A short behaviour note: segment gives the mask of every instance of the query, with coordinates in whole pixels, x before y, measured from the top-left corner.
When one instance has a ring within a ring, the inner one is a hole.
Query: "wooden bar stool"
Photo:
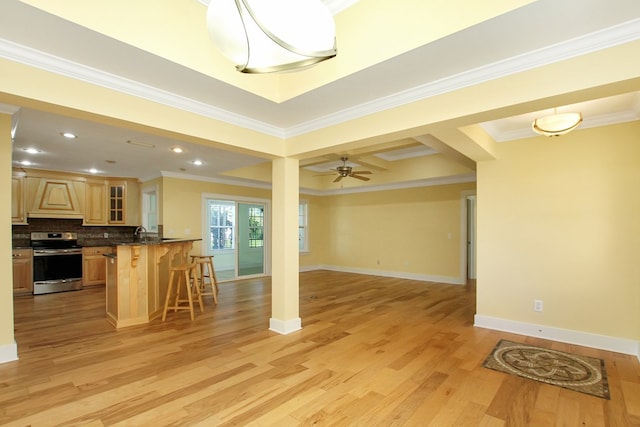
[[[175,266],[171,268],[169,281],[162,318],[162,321],[165,321],[168,309],[173,309],[175,313],[179,310],[189,310],[191,319],[193,321],[195,317],[193,305],[193,288],[199,303],[201,312],[203,312],[203,305],[202,296],[199,288],[193,275],[195,271],[196,265],[192,263]],[[181,297],[181,283],[186,294],[186,299]],[[171,305],[172,296],[175,299]]]
[[[215,304],[218,303],[217,295],[219,291],[215,271],[213,264],[213,255],[191,255],[192,262],[196,267],[195,281],[197,282],[201,295],[212,295]],[[206,280],[208,277],[211,289],[210,291],[206,291]]]

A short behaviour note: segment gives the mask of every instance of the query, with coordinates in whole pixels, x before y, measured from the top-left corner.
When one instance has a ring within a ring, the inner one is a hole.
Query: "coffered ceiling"
[[[82,81],[280,139],[294,139],[384,111],[390,111],[419,100],[428,99],[598,51],[640,40],[640,3],[633,0],[597,1],[555,0],[488,2],[483,16],[482,6],[467,6],[469,18],[455,0],[447,7],[458,8],[459,23],[440,33],[430,27],[431,39],[404,50],[371,45],[361,48],[387,52],[363,55],[362,65],[339,61],[284,76],[242,76],[203,39],[206,6],[196,0],[166,2],[184,12],[172,22],[153,22],[160,13],[156,2],[99,1],[88,10],[85,2],[75,1],[5,0],[0,7],[0,58]],[[20,109],[14,143],[14,162],[31,161],[30,167],[86,173],[92,167],[105,176],[133,176],[145,179],[165,173],[222,181],[267,185],[256,173],[243,173],[268,162],[268,156],[228,146],[202,144],[171,131],[129,125],[124,121],[99,120],[96,116],[63,109],[57,112],[17,104]],[[627,85],[559,98],[567,102],[532,98],[514,108],[489,110],[475,121],[497,144],[535,136],[530,127],[534,118],[558,108],[577,109],[584,114],[583,128],[640,119],[640,98],[637,81]],[[449,179],[469,180],[474,170],[468,153],[461,155],[435,136],[410,132],[403,137],[398,134],[321,149],[302,150],[297,154],[308,177],[336,167],[341,156],[348,155],[353,165],[386,174],[385,184],[395,182],[389,177],[396,166],[438,155],[458,166]],[[360,28],[343,26],[344,22],[358,22],[357,13],[371,11],[372,0],[362,0],[336,14],[339,56],[347,54]],[[195,42],[176,46],[170,54],[166,45],[173,38],[179,41],[179,22],[197,29]],[[451,10],[436,1],[419,4],[421,12],[430,3],[434,12],[424,17],[425,26],[434,26],[440,12],[451,19]],[[300,184],[312,190],[325,191],[332,189],[330,181],[305,179]],[[161,28],[165,43],[155,47],[149,40],[157,35],[145,29],[151,23]],[[398,15],[411,14],[415,4],[397,5]],[[15,106],[16,96],[0,96],[0,102]],[[77,140],[65,140],[59,133],[66,131],[77,133]],[[137,18],[140,31],[131,31],[132,16]],[[10,82],[4,83],[2,93],[12,95]],[[185,150],[179,155],[169,150],[177,145]],[[27,147],[39,150],[35,155],[26,152]],[[374,179],[361,185],[381,185]],[[202,160],[203,166],[194,165],[193,160]],[[346,47],[341,50],[341,33]],[[420,183],[420,176],[408,178]],[[379,59],[367,64],[368,57]],[[363,22],[374,19],[363,15]]]

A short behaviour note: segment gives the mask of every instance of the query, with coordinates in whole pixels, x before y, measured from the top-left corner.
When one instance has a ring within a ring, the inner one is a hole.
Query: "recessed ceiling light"
[[[177,147],[172,147],[171,150],[172,151],[175,153],[182,153],[183,151],[184,150],[180,147],[176,146]]]
[[[28,166],[32,164],[30,161],[26,160],[22,161],[21,160],[20,164],[26,166]]]
[[[95,168],[91,168],[90,170],[89,168],[89,172],[93,174],[99,173],[97,172],[99,171]]]
[[[200,160],[194,160],[192,163],[195,165],[199,166],[203,164],[204,163]]]
[[[40,152],[41,151],[35,148],[27,148],[23,150],[30,154],[36,154]]]
[[[70,132],[62,132],[61,135],[66,138],[69,139],[76,139],[77,137],[76,135]]]
[[[110,164],[114,164],[117,162],[114,160],[105,160],[106,163]]]

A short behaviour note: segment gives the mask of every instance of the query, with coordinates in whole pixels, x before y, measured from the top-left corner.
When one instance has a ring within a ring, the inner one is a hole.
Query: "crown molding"
[[[640,19],[633,20],[563,42],[506,59],[399,92],[372,102],[365,103],[330,114],[286,129],[285,134],[287,138],[297,136],[337,124],[356,119],[378,112],[394,108],[443,94],[547,65],[631,42],[640,39]]]
[[[270,183],[265,183],[247,179],[237,178],[226,178],[210,177],[165,171],[161,171],[159,176],[164,177],[183,179],[204,182],[228,185],[239,186],[260,189],[266,189],[271,190],[272,187]]]
[[[289,138],[393,108],[510,75],[640,39],[640,18],[550,46],[480,67],[442,79],[405,90],[398,93],[352,107],[287,128],[278,127],[204,103],[61,58],[0,38],[0,57],[26,65],[151,101],[190,112],[213,119],[280,138]]]
[[[469,174],[441,177],[430,179],[416,180],[390,184],[370,185],[347,188],[341,188],[326,190],[318,190],[301,187],[299,193],[315,196],[325,196],[360,193],[395,190],[402,189],[452,184],[472,182],[476,182],[476,173]]]
[[[284,129],[204,103],[154,87],[71,61],[28,47],[0,38],[0,57],[29,66],[84,82],[120,92],[129,95],[183,110],[269,135],[284,138]]]
[[[299,189],[300,194],[315,196],[325,196],[360,193],[383,191],[432,186],[472,182],[476,182],[476,173],[442,177],[389,184],[375,185],[369,185],[362,187],[345,188],[324,190],[320,190],[303,187]],[[269,183],[265,183],[249,180],[207,177],[195,175],[178,173],[167,171],[161,171],[159,177],[164,177],[196,181],[261,189],[271,190],[273,186]],[[158,177],[141,180],[141,182],[146,182]]]

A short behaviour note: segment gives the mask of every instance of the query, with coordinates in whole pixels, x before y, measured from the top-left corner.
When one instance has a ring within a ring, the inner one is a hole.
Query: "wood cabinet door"
[[[127,193],[126,183],[112,183],[109,184],[109,205],[108,222],[111,224],[126,224],[126,202],[127,198],[126,191]]]
[[[83,286],[92,286],[105,285],[106,281],[106,266],[107,258],[103,255],[106,253],[111,253],[112,249],[111,247],[85,247],[83,250],[83,260],[84,264],[83,275]]]
[[[33,291],[33,272],[32,249],[16,249],[12,251],[13,265],[13,290],[14,294],[31,294]]]
[[[106,181],[97,181],[95,182],[87,181],[86,186],[86,203],[84,220],[84,224],[89,225],[107,225],[107,185]]]
[[[24,177],[19,175],[12,175],[12,224],[27,224],[27,217],[26,210]]]

